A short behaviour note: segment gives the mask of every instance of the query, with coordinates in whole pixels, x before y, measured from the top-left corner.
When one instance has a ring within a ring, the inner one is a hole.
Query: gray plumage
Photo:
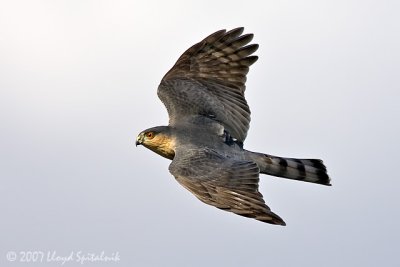
[[[165,157],[172,160],[169,169],[179,183],[205,203],[237,214],[273,224],[285,225],[284,221],[268,207],[258,189],[259,173],[267,174],[285,178],[327,185],[331,185],[323,161],[315,159],[305,159],[283,158],[245,150],[243,144],[249,128],[250,118],[250,110],[244,97],[246,77],[250,67],[258,58],[252,55],[258,48],[257,44],[249,44],[253,37],[252,33],[243,35],[243,28],[237,28],[230,31],[221,30],[207,37],[184,52],[173,67],[163,78],[158,89],[158,95],[166,107],[169,115],[169,125],[156,127],[145,130],[138,135],[136,145],[140,144]]]

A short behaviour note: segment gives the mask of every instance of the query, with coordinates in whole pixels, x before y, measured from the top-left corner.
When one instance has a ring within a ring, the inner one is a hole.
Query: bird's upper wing
[[[222,124],[231,135],[242,143],[246,137],[250,121],[250,111],[244,96],[246,77],[250,66],[257,60],[257,56],[251,56],[258,48],[257,44],[246,45],[253,39],[253,34],[242,35],[244,28],[237,28],[230,31],[221,30],[214,33],[185,51],[172,68],[163,78],[158,88],[158,95],[168,110],[170,121],[170,125],[174,125],[186,117],[196,115],[206,116],[215,120]]]
[[[181,148],[176,151],[175,157],[170,165],[169,170],[175,177],[178,182],[192,193],[199,199],[205,203],[237,214],[243,216],[253,218],[267,223],[285,225],[284,221],[277,215],[272,212],[263,199],[262,194],[258,191],[259,175],[259,168],[254,162],[233,160],[225,157],[213,150],[209,149]]]

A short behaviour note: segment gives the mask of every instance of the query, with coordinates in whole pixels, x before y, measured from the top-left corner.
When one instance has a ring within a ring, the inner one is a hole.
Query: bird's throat
[[[160,143],[156,146],[148,145],[149,144],[144,144],[144,146],[156,153],[168,159],[173,160],[173,159],[175,155],[175,143],[173,140],[169,139],[165,139],[164,142]]]

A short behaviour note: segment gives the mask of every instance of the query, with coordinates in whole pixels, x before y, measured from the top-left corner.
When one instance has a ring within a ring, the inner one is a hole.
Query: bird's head
[[[159,126],[157,127],[150,128],[143,131],[137,136],[136,141],[136,146],[142,145],[156,153],[162,156],[172,160],[175,155],[175,140],[171,134],[171,129],[167,126]]]

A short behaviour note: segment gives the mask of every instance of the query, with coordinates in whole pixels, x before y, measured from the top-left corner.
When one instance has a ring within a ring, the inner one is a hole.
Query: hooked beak
[[[137,148],[138,145],[142,145],[143,141],[143,134],[142,133],[138,135],[136,139],[136,144],[135,142]]]

